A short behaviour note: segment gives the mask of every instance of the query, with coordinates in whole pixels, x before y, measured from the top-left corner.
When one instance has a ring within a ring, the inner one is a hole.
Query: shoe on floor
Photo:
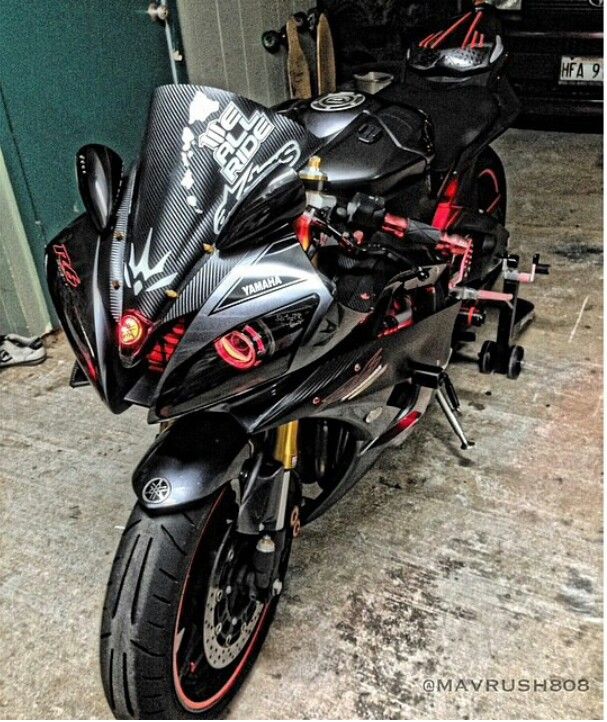
[[[0,336],[0,368],[17,365],[31,365],[38,364],[44,361],[46,357],[46,350],[41,338],[37,337],[29,338],[13,334],[9,334],[4,336]]]

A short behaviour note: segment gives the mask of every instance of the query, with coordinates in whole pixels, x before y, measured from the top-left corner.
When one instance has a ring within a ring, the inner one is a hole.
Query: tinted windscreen
[[[174,85],[159,87],[154,93],[129,220],[125,258],[125,284],[124,307],[138,310],[152,320],[166,301],[166,290],[178,288],[203,253],[203,244],[212,244],[248,193],[280,165],[295,167],[308,156],[315,140],[302,126],[262,106],[228,92],[202,86]]]

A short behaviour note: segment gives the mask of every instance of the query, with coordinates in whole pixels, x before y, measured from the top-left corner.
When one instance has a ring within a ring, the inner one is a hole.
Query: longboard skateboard
[[[292,17],[286,22],[286,32],[288,47],[287,67],[291,96],[292,98],[303,99],[307,99],[312,97],[312,93],[309,64],[301,46],[296,20]]]
[[[318,85],[318,94],[321,95],[328,93],[335,92],[336,88],[336,71],[333,41],[329,23],[324,13],[319,16],[317,31],[317,63]]]

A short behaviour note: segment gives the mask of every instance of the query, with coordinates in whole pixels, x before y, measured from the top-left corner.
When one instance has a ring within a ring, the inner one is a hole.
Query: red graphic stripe
[[[471,47],[473,47],[473,42],[476,28],[478,25],[484,13],[479,12],[474,19],[470,26],[462,45],[462,48],[466,48],[469,42],[472,40],[472,44]]]
[[[471,16],[472,12],[468,12],[457,21],[449,28],[437,38],[433,41],[430,47],[435,48],[439,45],[458,28]]]

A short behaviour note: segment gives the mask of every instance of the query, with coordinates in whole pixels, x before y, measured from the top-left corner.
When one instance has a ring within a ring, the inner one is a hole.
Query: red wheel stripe
[[[183,603],[187,589],[192,564],[197,556],[195,552],[190,563],[179,605],[176,622],[173,645],[173,680],[176,693],[183,706],[191,711],[205,711],[216,704],[231,690],[251,655],[270,607],[270,603],[266,604],[258,623],[257,628],[239,664],[223,687],[210,698],[201,702],[195,702],[189,699],[183,689],[177,667],[177,659],[176,640]],[[200,535],[201,541],[217,507],[223,498],[226,491],[225,486],[213,505]]]
[[[270,603],[267,603],[261,616],[256,630],[241,660],[229,679],[222,688],[211,697],[201,702],[194,702],[187,697],[179,683],[178,697],[183,695],[182,704],[185,704],[187,709],[199,712],[204,711],[212,707],[220,701],[233,687],[251,655],[261,631],[266,617],[270,608]]]

